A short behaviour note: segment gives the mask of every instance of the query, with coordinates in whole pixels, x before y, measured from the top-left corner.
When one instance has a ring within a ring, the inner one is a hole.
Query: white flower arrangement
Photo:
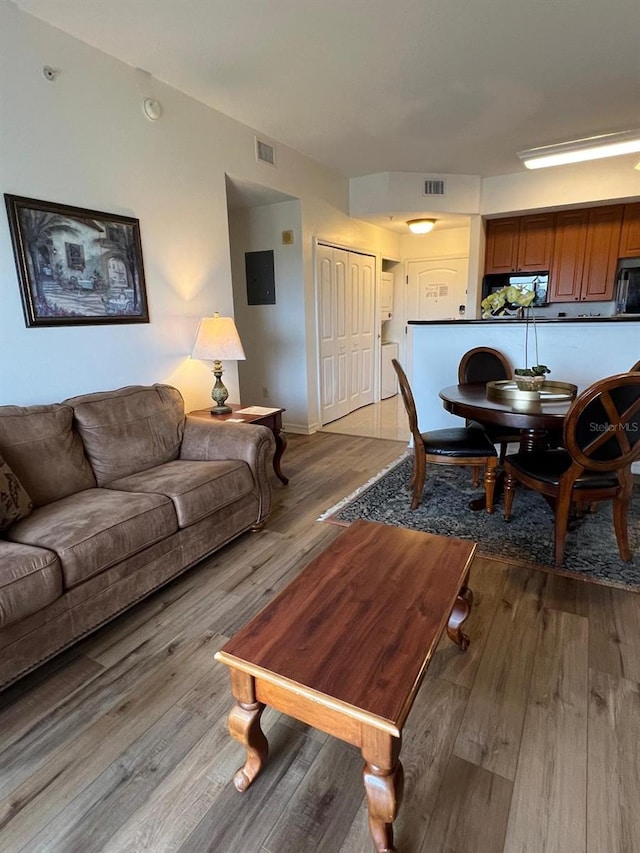
[[[536,362],[538,362],[538,349],[537,332],[533,310],[529,310],[535,298],[534,290],[525,289],[516,285],[509,285],[489,295],[481,302],[482,314],[483,319],[504,314],[508,310],[522,309],[526,311],[525,344],[524,350],[525,362],[525,368],[518,368],[514,372],[517,381],[530,381],[529,390],[533,390],[544,382],[544,376],[552,371],[545,365],[537,363],[532,367],[528,367],[528,342],[529,322],[530,316],[533,322]]]
[[[509,285],[489,295],[481,302],[482,316],[484,319],[505,313],[510,308],[529,308],[536,297],[534,290],[525,289],[514,285]]]

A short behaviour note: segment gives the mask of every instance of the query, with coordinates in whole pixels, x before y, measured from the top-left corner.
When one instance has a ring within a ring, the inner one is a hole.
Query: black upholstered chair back
[[[465,384],[512,379],[512,369],[506,357],[500,351],[486,347],[477,347],[465,353],[460,361],[458,369],[458,384]]]

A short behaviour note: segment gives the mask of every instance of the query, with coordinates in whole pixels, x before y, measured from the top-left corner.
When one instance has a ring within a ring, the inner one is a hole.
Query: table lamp
[[[211,410],[212,415],[221,415],[231,413],[232,409],[224,403],[228,397],[228,391],[221,380],[223,370],[221,360],[245,360],[245,354],[234,322],[231,317],[221,317],[217,312],[211,317],[203,318],[200,322],[196,339],[192,353],[192,358],[214,361],[212,371],[216,380],[212,389],[211,396],[216,405]]]

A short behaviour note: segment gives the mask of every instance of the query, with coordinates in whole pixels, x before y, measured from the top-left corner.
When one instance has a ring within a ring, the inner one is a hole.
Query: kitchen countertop
[[[611,322],[615,323],[636,322],[640,320],[640,315],[634,314],[632,315],[624,315],[593,317],[573,317],[535,318],[535,324],[578,323],[596,323]],[[519,324],[527,324],[527,319],[512,318],[462,319],[438,320],[408,320],[408,325],[467,325],[482,324],[486,325]],[[533,324],[533,320],[529,319],[528,323]]]

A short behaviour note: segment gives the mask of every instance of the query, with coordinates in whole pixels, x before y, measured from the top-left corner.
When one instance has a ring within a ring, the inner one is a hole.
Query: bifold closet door
[[[373,402],[375,326],[375,258],[320,244],[317,248],[317,276],[319,323],[321,418],[323,424],[340,418],[363,405]]]
[[[344,416],[350,412],[349,385],[349,366],[350,350],[349,297],[347,284],[348,272],[348,252],[320,245],[317,248],[317,272],[319,312],[320,381],[321,387],[321,418],[323,424]]]
[[[350,338],[350,360],[349,393],[351,411],[373,402],[374,363],[373,359],[374,345],[374,305],[375,259],[371,256],[349,253],[349,263],[350,279],[349,284],[351,309],[350,314],[351,333]]]

